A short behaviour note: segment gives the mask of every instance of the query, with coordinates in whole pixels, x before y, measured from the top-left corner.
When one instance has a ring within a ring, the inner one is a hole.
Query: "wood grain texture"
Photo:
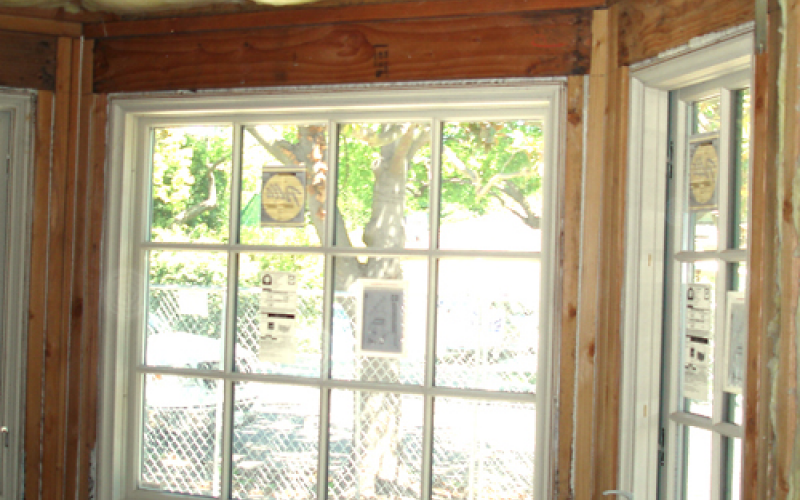
[[[781,75],[783,76],[782,89],[783,102],[781,107],[783,128],[781,138],[782,170],[783,195],[780,232],[781,288],[781,331],[776,358],[779,367],[777,379],[775,418],[777,476],[776,499],[795,499],[797,495],[798,464],[800,453],[797,441],[797,374],[798,318],[800,314],[798,303],[800,296],[800,234],[800,190],[796,187],[800,176],[800,146],[798,142],[798,121],[800,117],[798,94],[798,71],[799,67],[797,1],[787,1],[782,4],[785,9],[783,20],[784,51]]]
[[[67,421],[67,372],[68,368],[66,331],[68,327],[68,318],[65,314],[65,302],[69,302],[69,288],[64,285],[70,281],[70,271],[67,248],[70,236],[68,232],[69,216],[66,204],[71,191],[68,156],[70,149],[70,115],[72,84],[72,39],[60,38],[58,42],[58,61],[56,81],[54,124],[49,199],[49,230],[47,292],[47,320],[45,336],[44,405],[43,412],[44,428],[42,438],[42,499],[62,500],[64,494],[63,483],[65,464]]]
[[[553,498],[560,500],[572,500],[572,468],[574,459],[573,436],[575,429],[574,422],[577,345],[577,326],[579,299],[580,269],[580,242],[581,238],[584,136],[584,76],[570,76],[567,85],[566,140],[563,187],[563,216],[560,240],[562,277],[561,290],[560,334],[558,338],[558,426],[557,449],[554,459]]]
[[[743,453],[743,500],[759,500],[765,498],[775,498],[776,470],[773,450],[776,438],[772,426],[771,405],[774,393],[769,364],[776,347],[777,338],[776,331],[779,304],[774,300],[778,293],[777,256],[780,250],[777,227],[780,218],[776,201],[778,178],[776,166],[779,147],[778,92],[779,66],[782,40],[779,13],[774,12],[769,15],[769,26],[767,51],[755,57],[753,96],[752,168],[751,221],[766,221],[762,224],[753,224],[750,240],[750,263],[748,287],[748,334],[744,448]]]
[[[96,447],[97,442],[99,399],[99,360],[101,286],[102,236],[103,232],[106,143],[107,113],[108,102],[105,95],[92,96],[87,194],[84,220],[89,221],[86,244],[86,288],[84,304],[85,330],[81,347],[82,356],[81,365],[82,389],[80,403],[84,413],[81,423],[80,461],[82,468],[78,484],[79,500],[89,500],[91,463],[92,455]]]
[[[655,56],[669,49],[688,43],[691,39],[699,36],[737,26],[754,19],[754,2],[750,0],[705,0],[700,2],[687,0],[628,0],[619,2],[620,12],[620,38],[619,57],[622,65],[629,65]]]
[[[111,38],[167,34],[199,33],[203,32],[260,28],[337,24],[369,21],[412,20],[427,18],[443,18],[528,12],[559,11],[603,7],[605,0],[505,0],[501,2],[489,2],[482,0],[422,0],[424,1],[370,3],[359,5],[312,6],[297,8],[279,8],[258,12],[204,16],[171,17],[145,20],[91,23],[85,25],[85,35],[89,38]]]
[[[585,12],[552,15],[521,14],[440,20],[427,20],[251,30],[197,35],[158,36],[126,39],[98,40],[95,53],[95,91],[99,93],[164,90],[256,87],[260,86],[379,82],[469,78],[515,77],[580,74],[587,70],[589,53],[589,17]]]
[[[29,292],[29,314],[27,344],[27,353],[25,435],[25,489],[27,498],[39,498],[41,483],[41,460],[42,408],[45,352],[44,347],[45,330],[47,322],[47,312],[46,301],[48,268],[47,263],[47,251],[49,244],[49,198],[52,127],[54,96],[52,92],[43,91],[38,93],[36,115],[34,165],[34,183],[31,246],[31,262]]]
[[[608,71],[609,52],[608,11],[599,10],[594,13],[592,25],[592,63],[589,78],[589,97],[587,119],[587,136],[583,199],[584,206],[581,257],[580,299],[578,317],[578,338],[575,422],[574,499],[593,499],[594,463],[598,456],[594,433],[596,399],[597,355],[597,343],[602,241],[602,217],[604,202],[604,185],[607,123]]]
[[[0,30],[36,34],[58,36],[81,37],[83,29],[81,23],[76,23],[28,17],[16,15],[0,14]]]
[[[25,34],[8,31],[0,31],[0,86],[46,90],[54,90],[55,86],[56,60],[56,37],[52,36]]]

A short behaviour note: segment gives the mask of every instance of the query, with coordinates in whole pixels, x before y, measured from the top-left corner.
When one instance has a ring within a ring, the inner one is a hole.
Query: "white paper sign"
[[[700,402],[706,402],[710,401],[711,388],[711,350],[710,341],[704,338],[692,337],[687,336],[685,347],[683,397],[691,399]]]
[[[709,336],[712,329],[712,317],[711,302],[712,286],[709,284],[693,284],[686,287],[686,329],[696,335]]]
[[[390,280],[359,280],[360,293],[356,295],[360,297],[358,314],[359,322],[358,332],[360,333],[357,345],[357,354],[365,356],[388,357],[401,357],[405,355],[404,331],[406,310],[405,305],[407,294],[407,285],[406,281]]]
[[[262,289],[260,301],[259,327],[260,331],[259,342],[259,360],[264,361],[291,364],[295,362],[297,347],[295,330],[296,326],[297,294],[297,272],[266,271],[261,276]]]
[[[744,295],[737,292],[728,292],[728,298],[724,344],[725,348],[724,355],[724,368],[723,391],[741,395],[744,386],[745,358],[747,339],[747,308]]]

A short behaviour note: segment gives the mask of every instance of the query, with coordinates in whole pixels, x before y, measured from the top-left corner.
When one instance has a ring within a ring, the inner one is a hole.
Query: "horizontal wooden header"
[[[688,3],[684,0],[638,0],[620,2],[620,41],[619,56],[621,65],[628,65],[651,58],[667,50],[687,43],[693,38],[718,31],[738,26],[754,19],[755,0],[706,0]]]
[[[56,57],[57,37],[53,36],[38,35],[7,31],[0,31],[0,86],[45,90],[53,90],[55,86]]]
[[[410,21],[358,23],[112,39],[97,39],[95,55],[95,89],[97,93],[255,87],[265,86],[388,82],[403,81],[543,76],[582,74],[588,71],[591,40],[591,10],[566,13],[500,15],[449,19],[425,19]]]
[[[83,29],[80,23],[62,21],[10,15],[0,13],[0,30],[59,36],[78,37],[82,35]]]
[[[393,21],[432,18],[474,16],[480,15],[541,12],[599,8],[605,6],[606,0],[425,0],[328,7],[277,8],[257,12],[187,17],[174,17],[133,21],[105,22],[84,25],[84,35],[89,38],[111,38],[166,34],[175,34],[277,27],[322,25],[370,21]]]

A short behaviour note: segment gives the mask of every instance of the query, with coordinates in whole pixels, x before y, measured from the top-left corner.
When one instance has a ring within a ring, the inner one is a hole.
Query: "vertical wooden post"
[[[580,246],[582,211],[582,192],[584,143],[584,76],[572,76],[568,78],[567,91],[566,142],[563,190],[563,221],[560,239],[562,270],[562,291],[559,346],[558,381],[558,426],[557,453],[554,459],[553,497],[559,500],[568,500],[572,498],[572,465],[575,458],[573,445],[575,398],[577,333],[580,269]]]

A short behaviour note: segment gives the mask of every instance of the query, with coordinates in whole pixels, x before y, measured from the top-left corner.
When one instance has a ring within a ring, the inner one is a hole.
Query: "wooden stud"
[[[790,353],[782,352],[792,340],[787,338],[794,329],[794,320],[779,312],[787,308],[794,310],[796,303],[786,303],[786,280],[776,276],[788,274],[786,267],[778,274],[777,261],[786,266],[788,249],[796,245],[796,236],[790,227],[790,234],[785,234],[792,204],[787,205],[783,199],[779,205],[775,200],[779,182],[786,189],[786,178],[779,178],[776,167],[779,161],[778,152],[784,147],[781,143],[779,93],[784,28],[780,11],[772,11],[769,16],[769,33],[766,53],[756,55],[753,100],[753,125],[751,221],[765,221],[752,224],[750,242],[750,263],[748,288],[749,328],[747,362],[743,480],[743,500],[759,500],[763,498],[786,498],[787,487],[786,446],[780,442],[793,440],[787,433],[788,404],[784,395],[789,386],[787,374],[796,374],[796,362]],[[795,144],[783,155],[796,156]],[[794,108],[786,99],[783,110]],[[784,144],[795,139],[786,134]]]
[[[25,489],[27,498],[39,498],[41,483],[41,451],[43,380],[45,355],[44,350],[45,329],[47,324],[47,310],[46,303],[48,267],[47,260],[49,241],[49,205],[48,201],[50,181],[52,126],[54,99],[53,92],[43,91],[38,94],[37,102],[34,165],[34,191],[31,244],[31,256],[29,314],[27,345],[26,407],[25,422]]]
[[[440,0],[434,1],[395,2],[378,4],[282,9],[277,9],[259,12],[207,16],[179,17],[146,20],[92,23],[84,25],[84,33],[87,38],[112,38],[209,32],[233,30],[307,26],[318,26],[359,22],[418,20],[428,18],[447,18],[520,13],[533,13],[579,9],[588,9],[605,6],[605,0],[505,0],[501,2],[487,2],[483,0]]]
[[[57,500],[63,499],[63,477],[65,470],[65,449],[67,392],[67,344],[64,333],[69,320],[64,313],[65,302],[70,298],[64,288],[70,277],[65,243],[70,240],[67,232],[68,214],[66,205],[70,187],[68,156],[71,142],[70,125],[72,50],[72,39],[60,38],[58,42],[58,61],[56,81],[54,126],[49,203],[50,236],[47,259],[48,263],[47,318],[45,342],[44,403],[43,413],[44,427],[42,438],[42,498]]]
[[[590,29],[588,13],[576,12],[544,15],[521,14],[460,18],[313,26],[120,39],[98,40],[95,53],[95,92],[116,92],[323,84],[562,75],[585,73],[588,67]]]
[[[80,500],[88,500],[90,488],[88,473],[91,469],[91,458],[97,442],[98,391],[99,349],[100,326],[99,322],[101,274],[100,270],[103,221],[107,110],[108,104],[106,96],[93,96],[92,102],[90,154],[88,173],[89,178],[85,220],[91,222],[87,234],[87,284],[84,311],[86,320],[82,346],[82,384],[81,405],[85,411],[85,415],[81,422],[81,464],[85,468],[79,479]]]
[[[573,444],[575,398],[577,331],[580,273],[580,245],[582,210],[582,192],[584,141],[584,77],[571,75],[568,79],[567,88],[566,140],[564,167],[563,196],[564,205],[561,235],[562,289],[559,344],[558,385],[558,401],[557,416],[558,426],[557,449],[554,459],[553,498],[560,500],[572,500],[572,465],[575,458]]]
[[[594,460],[596,459],[596,445],[593,434],[595,410],[596,344],[600,270],[602,223],[605,152],[605,134],[607,130],[607,71],[609,55],[608,10],[599,10],[594,12],[592,24],[592,58],[589,85],[588,124],[583,199],[586,209],[583,215],[582,256],[580,297],[578,322],[577,397],[575,412],[575,427],[574,497],[579,500],[592,498]]]

